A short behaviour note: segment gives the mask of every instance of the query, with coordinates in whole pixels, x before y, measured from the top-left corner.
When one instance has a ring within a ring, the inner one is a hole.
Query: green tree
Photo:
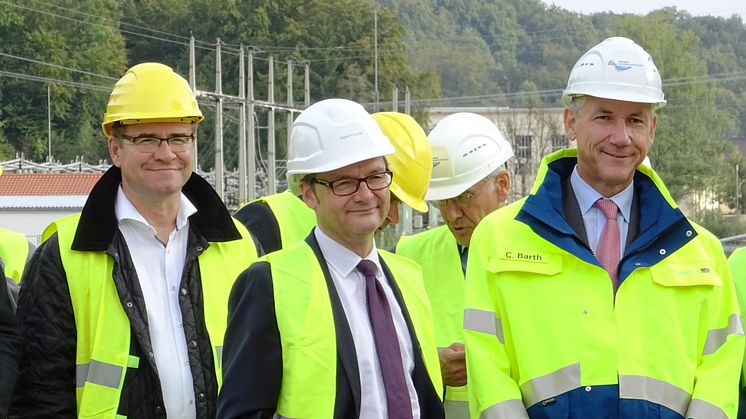
[[[83,154],[90,161],[109,157],[100,130],[100,124],[106,103],[107,93],[124,67],[124,43],[113,20],[118,18],[118,3],[112,0],[61,0],[52,5],[36,1],[10,3],[0,11],[0,39],[4,40],[2,60],[4,69],[19,76],[0,78],[0,115],[3,121],[2,130],[4,139],[16,150],[33,159],[42,160],[47,153],[47,85],[51,92],[52,136],[53,153],[58,159],[67,160]],[[52,79],[60,80],[68,84],[51,81],[44,83],[28,80],[29,75],[39,80]]]

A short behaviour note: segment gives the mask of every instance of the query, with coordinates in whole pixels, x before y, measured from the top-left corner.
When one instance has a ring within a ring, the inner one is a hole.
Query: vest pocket
[[[494,273],[510,271],[515,271],[532,273],[546,275],[555,275],[563,271],[563,260],[561,255],[529,249],[523,249],[512,247],[499,247],[494,255],[490,256],[487,266],[487,270]]]

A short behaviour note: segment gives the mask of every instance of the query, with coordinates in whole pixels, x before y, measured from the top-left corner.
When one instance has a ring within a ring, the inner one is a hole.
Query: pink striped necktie
[[[389,304],[386,298],[383,288],[376,278],[377,266],[370,260],[362,259],[356,267],[364,275],[366,288],[367,306],[380,367],[387,403],[388,419],[411,419],[413,415],[412,408],[399,346],[399,342]],[[370,379],[369,376],[362,379]]]
[[[601,232],[595,254],[598,260],[610,276],[615,291],[617,287],[618,273],[618,267],[620,259],[620,231],[617,219],[618,206],[612,201],[600,198],[594,204],[603,214],[606,218],[606,222]]]

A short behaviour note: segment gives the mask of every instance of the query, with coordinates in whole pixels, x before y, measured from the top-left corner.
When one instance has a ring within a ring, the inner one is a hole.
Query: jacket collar
[[[105,251],[113,240],[118,227],[114,207],[117,191],[122,179],[119,167],[111,166],[94,186],[83,208],[72,246],[72,250],[89,251]],[[190,217],[190,226],[197,229],[208,242],[220,242],[236,240],[242,238],[227,209],[210,184],[197,174],[192,173],[189,179],[182,189],[182,193],[192,202],[197,209],[197,213]]]
[[[577,235],[566,219],[565,214],[562,183],[568,179],[577,161],[577,149],[565,149],[546,156],[543,160],[539,169],[536,182],[518,214],[516,219],[528,225],[538,234],[559,247],[592,264],[599,264],[588,247]],[[627,247],[626,254],[642,251],[652,243],[674,250],[678,249],[695,237],[694,229],[677,206],[659,176],[649,167],[641,165],[636,172],[634,191],[641,212],[634,230],[638,234]],[[644,260],[640,266],[650,266],[665,257],[656,251],[651,255],[644,255]],[[623,267],[622,274],[626,273]]]

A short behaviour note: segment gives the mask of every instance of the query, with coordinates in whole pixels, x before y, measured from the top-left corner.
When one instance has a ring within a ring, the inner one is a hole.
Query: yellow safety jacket
[[[687,221],[653,170],[642,165],[633,178],[640,208],[639,235],[627,248],[618,268],[620,284],[615,296],[608,274],[565,220],[558,192],[576,164],[576,150],[563,150],[545,157],[530,196],[491,214],[481,221],[472,236],[466,282],[465,333],[470,406],[473,417],[492,418],[696,418],[736,418],[738,381],[744,348],[744,336],[734,288],[723,250],[717,238],[704,229]]]
[[[112,257],[102,251],[92,252],[70,250],[81,214],[75,214],[56,221],[45,230],[45,239],[57,231],[62,262],[67,278],[75,318],[77,335],[76,356],[76,390],[78,418],[120,418],[117,413],[127,367],[138,367],[139,359],[130,355],[130,323],[120,300],[112,275],[114,263]],[[198,258],[203,294],[205,322],[213,351],[213,358],[218,386],[222,383],[222,349],[227,320],[227,301],[234,280],[245,267],[256,258],[256,251],[247,231],[239,222],[234,222],[244,240],[211,243]]]
[[[285,418],[328,419],[333,417],[335,404],[337,355],[336,334],[331,302],[326,279],[316,256],[308,244],[302,241],[280,251],[271,253],[258,260],[269,262],[271,267],[276,319],[281,340],[283,365],[281,389],[277,407],[277,416]],[[438,359],[430,319],[430,306],[422,286],[420,269],[414,262],[393,254],[379,250],[380,255],[390,269],[400,290],[422,351],[422,356],[435,390],[442,388]]]
[[[0,257],[5,265],[5,273],[6,277],[13,279],[16,283],[20,282],[28,256],[29,248],[29,243],[25,235],[22,233],[0,228]]]
[[[279,227],[281,240],[283,248],[298,241],[304,240],[308,235],[316,224],[315,212],[309,208],[306,204],[291,192],[288,189],[284,192],[259,198],[255,201],[265,202],[273,212],[277,221]]]
[[[729,266],[731,271],[741,312],[742,318],[746,310],[746,248],[739,248],[732,253],[728,259]],[[744,363],[742,369],[741,388],[746,387],[746,363]],[[743,360],[746,361],[746,352]]]
[[[436,343],[439,351],[446,348],[455,342],[463,343],[463,318],[465,281],[456,239],[445,224],[412,236],[402,236],[396,248],[396,253],[413,260],[421,266],[426,291],[431,303],[433,315],[432,317]],[[467,386],[457,387],[447,386],[444,403],[447,419],[469,419]]]

